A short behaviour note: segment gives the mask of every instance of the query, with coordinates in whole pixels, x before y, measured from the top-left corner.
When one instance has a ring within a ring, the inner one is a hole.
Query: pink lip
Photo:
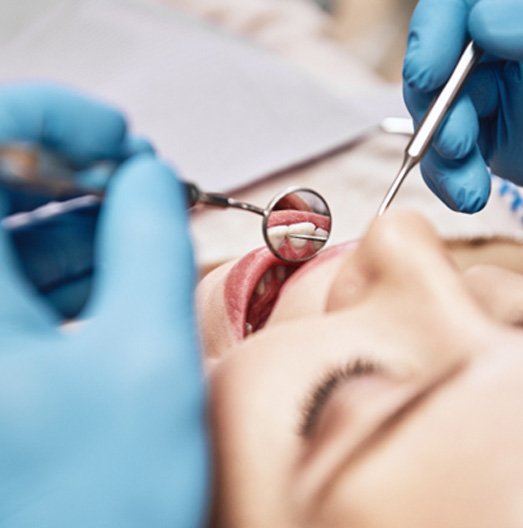
[[[257,284],[265,272],[272,266],[282,264],[267,248],[263,247],[250,252],[233,266],[226,277],[224,292],[224,299],[227,313],[236,338],[240,339],[244,337],[244,332],[248,305]]]

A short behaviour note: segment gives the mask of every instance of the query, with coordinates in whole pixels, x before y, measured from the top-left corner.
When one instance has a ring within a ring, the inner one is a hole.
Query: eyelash
[[[316,384],[304,403],[301,410],[301,419],[299,427],[299,436],[306,438],[312,434],[318,418],[322,410],[333,393],[340,383],[345,381],[349,381],[355,378],[375,374],[382,370],[380,365],[375,361],[365,357],[359,357],[342,366],[338,366],[326,372],[322,377],[319,383]]]

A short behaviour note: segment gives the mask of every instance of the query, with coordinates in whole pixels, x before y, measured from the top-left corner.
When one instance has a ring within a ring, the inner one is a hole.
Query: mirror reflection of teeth
[[[288,232],[288,226],[281,225],[279,226],[275,226],[268,228],[267,234],[271,245],[275,250],[278,250],[282,244]]]
[[[312,222],[302,222],[293,224],[274,226],[267,229],[267,234],[272,247],[277,250],[280,248],[286,238],[288,238],[293,247],[297,249],[303,248],[307,243],[309,241],[305,238],[294,238],[293,235],[304,236],[317,236],[325,239],[328,235],[328,231],[318,227],[318,229]],[[322,239],[318,241],[313,241],[314,247],[319,249],[323,246],[324,242]]]
[[[317,228],[315,231],[315,235],[318,236],[325,238],[325,240],[320,240],[314,241],[312,242],[314,247],[314,248],[318,250],[324,246],[329,235],[329,232],[326,230],[321,228]]]
[[[290,224],[288,232],[289,235],[314,235],[315,227],[314,223],[308,222],[301,222],[303,223]],[[290,238],[290,241],[294,248],[299,249],[304,248],[308,241],[306,239],[296,238]]]

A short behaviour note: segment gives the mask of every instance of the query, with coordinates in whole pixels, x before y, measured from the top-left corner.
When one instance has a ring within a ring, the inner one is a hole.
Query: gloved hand
[[[0,231],[0,437],[0,525],[5,528],[56,527],[199,528],[206,514],[207,463],[204,424],[204,390],[197,347],[192,302],[194,270],[185,212],[185,196],[173,173],[151,155],[141,155],[125,163],[118,171],[102,211],[96,247],[97,270],[94,292],[88,307],[88,320],[79,328],[59,332],[48,312],[28,290],[13,261],[12,249],[5,232]],[[0,193],[0,203],[5,211],[5,193]]]
[[[84,181],[100,175],[99,169],[88,170],[97,162],[103,160],[123,161],[139,153],[152,152],[152,146],[145,140],[129,133],[125,119],[119,111],[64,88],[49,84],[16,83],[0,86],[0,145],[21,142],[35,144],[63,157],[78,170],[78,177]],[[12,234],[21,266],[37,290],[42,293],[61,316],[68,318],[77,315],[84,305],[90,291],[93,260],[93,240],[99,208],[94,208],[77,213],[71,213],[44,223],[33,229],[24,228]],[[42,197],[23,193],[9,192],[7,210],[9,214],[31,209],[43,202]]]
[[[487,202],[490,190],[490,179],[487,164],[495,174],[518,184],[523,184],[523,150],[521,140],[523,133],[523,88],[522,73],[523,47],[523,3],[519,0],[420,0],[412,18],[403,73],[405,101],[416,123],[420,121],[434,96],[448,78],[468,40],[472,38],[487,54],[471,77],[466,89],[436,136],[433,146],[421,164],[422,174],[429,187],[452,209],[471,213],[480,210]]]

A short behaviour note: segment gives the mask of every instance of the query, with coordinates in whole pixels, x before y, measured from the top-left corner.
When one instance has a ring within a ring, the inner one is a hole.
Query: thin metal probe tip
[[[315,241],[319,241],[326,242],[328,239],[328,237],[321,236],[317,235],[295,234],[287,234],[286,236],[289,238],[301,239]]]
[[[415,160],[408,156],[407,156],[404,161],[397,175],[394,179],[386,194],[379,207],[377,214],[378,217],[383,215],[386,211],[395,197],[399,189],[403,183],[412,168],[415,164]]]

